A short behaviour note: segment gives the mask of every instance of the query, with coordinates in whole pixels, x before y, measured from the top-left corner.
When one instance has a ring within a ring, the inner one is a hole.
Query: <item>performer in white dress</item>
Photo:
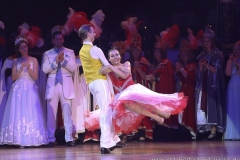
[[[15,48],[19,58],[13,59],[12,75],[12,79],[14,82],[10,91],[6,105],[5,111],[3,117],[2,124],[0,130],[0,144],[4,144],[24,146],[37,146],[49,143],[48,142],[48,138],[42,106],[37,88],[35,82],[38,78],[38,63],[37,59],[29,56],[28,53],[28,42],[24,36],[18,36],[15,41]]]
[[[14,60],[16,57],[16,55],[14,55],[9,57],[4,61],[3,66],[1,70],[0,81],[0,128],[2,123],[3,117],[3,116],[7,101],[10,90],[12,85],[12,81],[10,73],[9,71],[13,70],[12,69],[13,58]],[[10,76],[8,76],[9,74]]]

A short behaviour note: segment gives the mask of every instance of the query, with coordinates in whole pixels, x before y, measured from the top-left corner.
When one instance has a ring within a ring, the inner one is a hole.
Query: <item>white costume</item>
[[[9,93],[10,90],[12,85],[12,81],[11,76],[7,77],[5,77],[5,73],[6,69],[10,68],[11,70],[12,66],[13,60],[12,58],[7,58],[4,62],[3,66],[1,70],[0,81],[0,127],[1,127],[3,116],[5,108]]]
[[[49,142],[55,142],[56,138],[55,140],[54,134],[56,129],[56,118],[58,103],[60,99],[64,120],[65,134],[65,138],[66,142],[73,141],[72,133],[73,127],[73,122],[71,116],[71,112],[72,100],[75,96],[74,92],[73,79],[73,72],[75,71],[76,65],[76,61],[75,56],[73,50],[67,49],[68,48],[63,48],[64,56],[64,60],[61,64],[60,71],[61,69],[62,80],[62,84],[60,83],[55,84],[57,70],[58,68],[58,64],[56,64],[56,56],[59,54],[53,49],[49,50],[44,53],[42,65],[42,69],[45,74],[48,74],[47,82],[46,87],[46,93],[45,97],[47,101],[47,123],[49,139]]]

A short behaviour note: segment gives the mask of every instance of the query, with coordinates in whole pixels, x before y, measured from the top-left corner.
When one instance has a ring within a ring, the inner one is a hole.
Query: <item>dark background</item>
[[[152,59],[152,51],[155,40],[155,35],[159,35],[161,31],[162,31],[174,24],[178,24],[180,28],[180,38],[187,38],[187,28],[191,28],[195,35],[200,29],[204,30],[206,25],[212,25],[213,30],[217,31],[218,8],[219,0],[126,0],[116,0],[52,0],[0,0],[0,20],[4,22],[5,26],[5,30],[0,32],[1,35],[6,39],[7,43],[2,52],[4,57],[14,54],[14,39],[17,35],[17,30],[18,26],[25,22],[29,24],[29,26],[39,26],[42,30],[42,36],[45,41],[45,45],[41,48],[33,48],[31,51],[41,53],[52,47],[50,32],[51,28],[57,25],[64,25],[66,21],[66,17],[69,12],[68,7],[72,8],[77,12],[85,12],[90,20],[92,15],[98,10],[101,9],[105,15],[105,19],[102,25],[103,32],[100,38],[95,43],[106,53],[109,48],[111,43],[117,40],[121,41],[125,40],[125,33],[120,25],[121,21],[125,21],[127,17],[136,16],[139,21],[144,21],[139,28],[139,33],[141,34],[143,41],[142,47],[148,59]],[[65,46],[74,50],[76,55],[77,55],[82,43],[76,32],[72,32],[70,35],[65,37]],[[175,46],[178,48],[179,44]]]

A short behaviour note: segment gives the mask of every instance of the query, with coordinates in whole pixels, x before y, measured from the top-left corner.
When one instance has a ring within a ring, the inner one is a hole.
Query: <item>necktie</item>
[[[62,74],[61,68],[61,64],[59,61],[56,74],[55,85],[59,84],[58,83],[62,84],[63,83]],[[55,47],[55,51],[58,53],[63,49],[56,49]]]

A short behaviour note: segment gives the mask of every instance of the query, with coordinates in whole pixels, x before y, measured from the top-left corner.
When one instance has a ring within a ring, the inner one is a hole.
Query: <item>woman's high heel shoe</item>
[[[212,133],[208,136],[207,140],[209,141],[213,141],[216,140],[216,134],[212,134]]]

